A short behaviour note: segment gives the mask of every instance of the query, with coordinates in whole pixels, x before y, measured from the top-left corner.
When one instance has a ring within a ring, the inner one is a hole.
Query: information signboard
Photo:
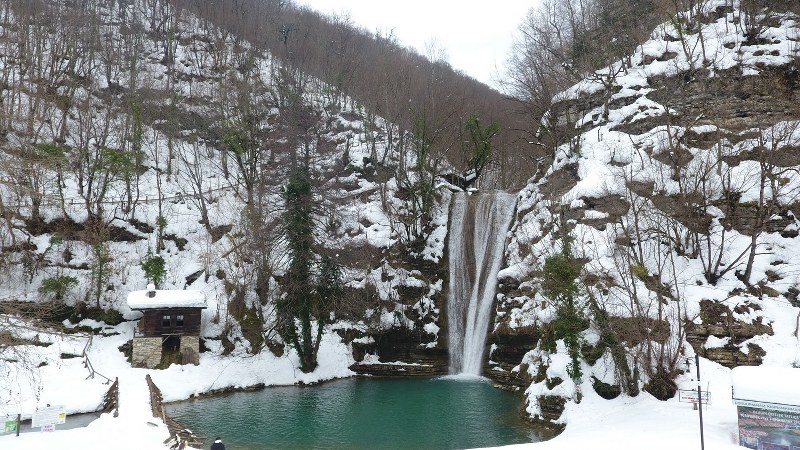
[[[64,424],[66,420],[66,413],[63,406],[48,406],[43,408],[39,408],[32,416],[32,428],[40,428],[46,425]]]
[[[8,433],[15,432],[17,428],[17,422],[16,418],[7,418],[5,419],[4,428],[4,433]]]
[[[679,401],[689,403],[698,403],[698,390],[679,390]],[[710,399],[709,391],[700,391],[700,396],[703,404],[708,404]]]
[[[739,434],[739,445],[746,448],[762,450],[791,450],[800,449],[800,414],[797,407],[791,408],[778,408],[760,402],[751,402],[736,400],[738,412]],[[762,407],[764,406],[770,406],[769,410]],[[761,407],[752,407],[758,403]],[[775,405],[779,406],[792,406],[790,405]],[[742,406],[746,404],[751,406]]]

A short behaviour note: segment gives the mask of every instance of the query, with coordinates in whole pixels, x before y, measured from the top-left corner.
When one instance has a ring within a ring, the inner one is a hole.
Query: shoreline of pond
[[[397,375],[373,375],[357,373],[346,377],[338,377],[306,383],[301,381],[290,384],[274,384],[258,383],[254,385],[236,387],[232,386],[195,393],[184,399],[164,402],[165,407],[175,404],[240,393],[257,392],[267,389],[292,387],[303,388],[313,388],[328,384],[351,379],[368,379],[372,380],[391,379],[410,379],[433,380],[442,378],[453,377],[449,375],[425,376],[415,376],[409,377]],[[516,411],[519,418],[538,431],[542,431],[551,435],[548,439],[556,437],[565,429],[566,425],[553,423],[548,421],[533,418],[528,415],[525,409],[526,405],[524,395],[519,395],[519,404]],[[486,382],[491,384],[493,388],[516,395],[520,392],[510,388],[488,377],[480,376]]]
[[[275,384],[269,385],[262,383],[254,385],[239,387],[229,387],[197,393],[185,399],[165,402],[168,415],[194,429],[198,426],[173,412],[182,405],[190,405],[195,402],[208,400],[221,399],[239,394],[257,393],[280,389],[284,390],[295,388],[318,388],[339,383],[351,383],[355,386],[364,381],[374,381],[378,384],[382,381],[394,381],[411,385],[413,382],[450,381],[457,377],[440,376],[434,377],[426,377],[370,376],[356,375],[347,377],[338,377],[311,383]],[[499,411],[498,417],[503,416],[505,421],[518,421],[523,433],[530,436],[536,436],[530,442],[549,440],[558,435],[563,429],[554,429],[550,426],[526,418],[524,398],[517,392],[510,392],[500,387],[489,378],[481,377],[471,377],[463,381],[482,384],[490,388],[491,392],[497,392],[489,396],[505,395],[516,406],[510,408],[508,404]],[[291,394],[296,397],[302,396],[301,391],[311,392],[315,390],[300,389]],[[324,395],[324,392],[315,392],[312,396]],[[409,390],[408,395],[413,395],[413,390]],[[425,406],[434,407],[439,405],[434,404]],[[509,419],[510,415],[517,419]],[[352,389],[345,386],[344,390]],[[438,400],[430,400],[434,403]],[[508,443],[498,442],[504,445]]]

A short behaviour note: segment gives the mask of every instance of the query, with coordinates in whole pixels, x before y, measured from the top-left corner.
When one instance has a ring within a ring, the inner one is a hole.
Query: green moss
[[[156,368],[161,370],[166,369],[172,364],[176,364],[180,365],[182,362],[182,355],[178,350],[173,352],[163,352],[161,360],[159,364]]]
[[[563,379],[559,377],[553,377],[555,378],[548,379],[546,383],[547,388],[552,390],[554,388],[559,385],[563,382]]]
[[[261,319],[259,318],[255,308],[248,308],[243,316],[239,321],[243,335],[250,343],[253,349],[261,349],[264,344],[263,323]]]
[[[534,384],[539,383],[546,380],[547,376],[546,372],[547,370],[547,366],[541,363],[538,367],[537,373],[533,380]]]
[[[633,264],[629,266],[630,274],[641,280],[645,278],[649,275],[647,268],[642,265],[638,264]]]
[[[617,397],[621,394],[621,388],[618,386],[605,383],[593,376],[591,377],[592,385],[596,393],[603,398],[608,400],[613,399]]]
[[[592,345],[584,344],[581,348],[581,354],[586,362],[590,365],[594,365],[603,355],[608,347],[601,342],[596,345]]]

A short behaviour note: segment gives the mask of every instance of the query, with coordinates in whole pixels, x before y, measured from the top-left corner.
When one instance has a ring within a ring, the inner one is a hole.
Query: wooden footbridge
[[[166,415],[161,392],[152,380],[151,376],[147,373],[145,380],[148,387],[150,400],[150,407],[153,417],[161,419],[168,428],[170,436],[164,443],[173,450],[182,450],[188,447],[202,448],[205,438],[195,434],[170,417]],[[90,335],[81,355],[85,366],[89,372],[87,379],[100,376],[112,384],[104,396],[102,412],[107,413],[112,413],[114,418],[119,416],[120,403],[120,387],[119,378],[115,378],[113,381],[95,370],[89,358],[89,349],[92,344],[92,335]],[[131,389],[130,397],[126,408],[131,409],[142,400],[135,398],[135,392],[141,392],[141,389]]]
[[[182,450],[188,446],[201,448],[205,439],[186,428],[166,414],[160,389],[156,386],[149,374],[145,376],[150,394],[150,404],[153,417],[160,418],[167,426],[171,435],[165,442],[171,449]]]
[[[149,374],[145,378],[148,387],[150,400],[150,408],[153,417],[161,419],[166,425],[169,431],[170,437],[163,442],[169,447],[174,450],[182,450],[188,447],[202,448],[205,438],[194,433],[166,414],[160,389],[156,386]],[[114,417],[118,417],[120,404],[120,392],[119,381],[117,377],[104,396],[102,412],[107,413],[112,413]]]

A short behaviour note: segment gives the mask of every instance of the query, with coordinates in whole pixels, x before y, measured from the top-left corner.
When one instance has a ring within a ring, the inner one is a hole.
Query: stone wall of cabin
[[[132,366],[140,368],[155,368],[160,364],[162,356],[162,337],[135,337],[132,342]]]
[[[163,338],[161,337],[135,337],[132,342],[132,366],[140,368],[155,368],[161,363]],[[199,336],[180,336],[180,350],[182,358],[180,363],[199,365],[200,340]]]
[[[199,336],[181,336],[180,349],[182,356],[182,364],[190,364],[199,365]]]

